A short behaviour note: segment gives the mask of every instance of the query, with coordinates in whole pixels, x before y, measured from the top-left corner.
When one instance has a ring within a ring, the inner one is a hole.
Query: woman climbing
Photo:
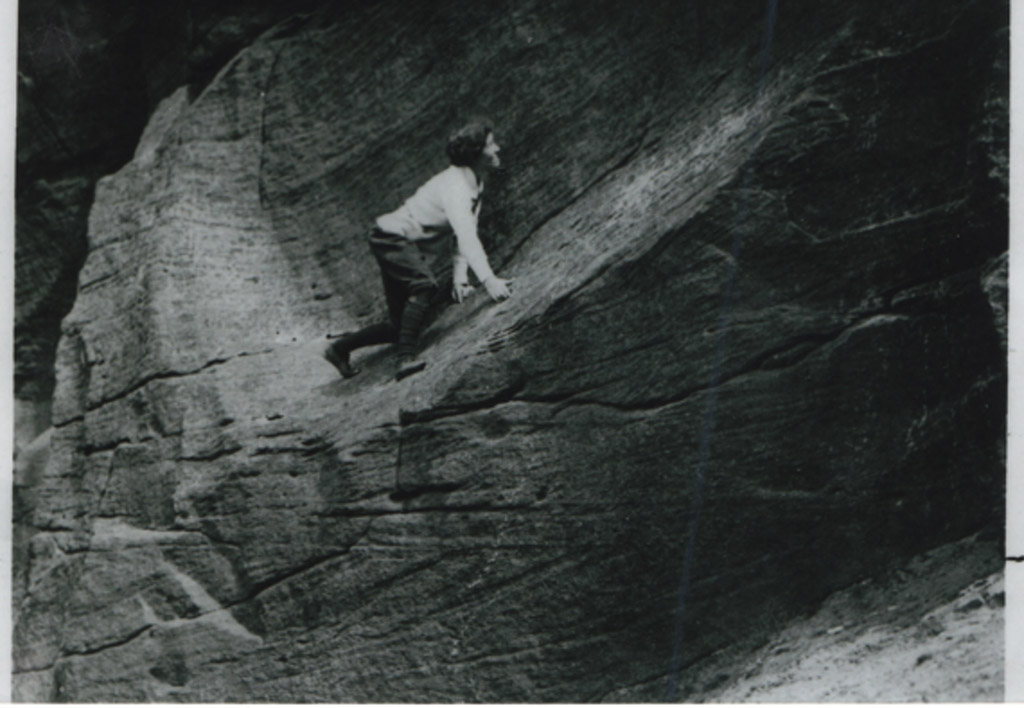
[[[459,303],[474,290],[469,283],[467,268],[471,268],[492,299],[498,301],[510,297],[509,281],[499,278],[493,273],[477,233],[477,222],[485,177],[490,170],[499,166],[498,147],[490,124],[474,121],[449,137],[447,152],[451,164],[424,184],[397,210],[379,217],[370,235],[370,247],[381,271],[390,320],[342,335],[325,349],[324,356],[346,379],[359,372],[349,364],[351,351],[367,346],[396,342],[398,359],[396,378],[400,380],[425,368],[426,363],[415,358],[419,335],[430,306],[439,299],[449,260],[452,264],[452,297]]]

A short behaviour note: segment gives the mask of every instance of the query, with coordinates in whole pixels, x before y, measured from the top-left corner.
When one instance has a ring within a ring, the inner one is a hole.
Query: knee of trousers
[[[408,300],[408,304],[423,306],[428,306],[435,300],[439,291],[435,286],[415,288],[410,294]]]

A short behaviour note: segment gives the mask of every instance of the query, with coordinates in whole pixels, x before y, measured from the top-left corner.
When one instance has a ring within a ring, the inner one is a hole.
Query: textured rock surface
[[[687,673],[690,700],[700,703],[878,702],[882,700],[914,703],[971,701],[1000,702],[1004,700],[1005,592],[999,539],[968,538],[915,557],[906,566],[860,583],[830,596],[814,614],[791,623],[753,653],[738,646],[712,657]],[[999,572],[986,576],[986,569],[999,568]]]
[[[786,3],[772,24],[745,4],[565,2],[478,7],[380,2],[366,9],[333,6],[280,24],[229,62],[199,96],[183,88],[160,104],[127,167],[98,183],[77,300],[61,331],[51,443],[42,469],[24,469],[18,511],[29,532],[16,573],[15,687],[23,700],[520,701],[661,700],[672,669],[771,628],[751,618],[804,613],[831,593],[922,551],[1001,522],[1005,397],[999,260],[1006,251],[1007,8],[1001,3]],[[440,314],[426,336],[427,371],[397,384],[384,351],[364,354],[362,376],[343,382],[319,356],[325,337],[380,318],[379,278],[363,240],[366,225],[445,163],[439,146],[464,114],[495,117],[507,169],[490,182],[482,225],[493,262],[516,282],[514,299],[492,306],[482,295]]]
[[[199,89],[223,63],[273,23],[309,3],[282,4],[271,0],[228,1],[208,7],[185,0],[169,0],[156,4],[111,0],[75,1],[39,0],[19,4],[15,357],[16,369],[16,449],[20,450],[49,426],[54,362],[60,322],[74,302],[76,277],[86,252],[87,217],[96,179],[121,167],[130,158],[148,117],[159,100],[184,83]]]

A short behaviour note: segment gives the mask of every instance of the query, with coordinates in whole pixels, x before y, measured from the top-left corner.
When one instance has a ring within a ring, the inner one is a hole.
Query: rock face
[[[61,320],[74,304],[76,276],[86,253],[87,218],[96,179],[123,166],[130,158],[149,115],[160,99],[185,83],[194,91],[203,86],[223,63],[279,19],[311,2],[294,2],[288,6],[269,0],[230,1],[203,8],[187,0],[167,0],[156,5],[113,0],[82,2],[39,0],[19,5],[15,347],[16,447],[19,451],[49,426],[54,381],[53,364]]]
[[[16,699],[58,701],[642,701],[687,696],[686,666],[734,642],[771,631],[771,620],[807,612],[829,594],[926,549],[1002,523],[1005,292],[1008,9],[1004,3],[795,2],[753,10],[749,3],[551,2],[416,5],[394,1],[363,7],[333,5],[280,23],[231,60],[198,96],[182,88],[159,104],[129,165],[98,183],[77,299],[61,330],[49,454],[19,494],[19,516],[30,529],[16,573],[14,646]],[[395,384],[386,350],[357,355],[365,373],[347,382],[319,357],[325,338],[383,316],[379,277],[363,239],[368,225],[443,165],[446,133],[473,113],[495,118],[506,168],[488,183],[481,231],[497,271],[514,279],[514,299],[492,306],[482,294],[440,313],[425,336],[426,372]]]
[[[1005,646],[1006,634],[1004,577],[1002,570],[985,577],[984,568],[1002,563],[1001,538],[969,538],[925,552],[894,572],[886,572],[831,595],[813,615],[794,620],[754,652],[720,652],[705,660],[703,683],[698,669],[689,669],[687,679],[708,688],[687,696],[694,703],[865,703],[896,699],[910,703],[941,701],[1004,701]]]

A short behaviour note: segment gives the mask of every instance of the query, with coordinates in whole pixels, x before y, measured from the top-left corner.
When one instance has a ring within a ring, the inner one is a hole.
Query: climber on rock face
[[[427,181],[398,209],[378,218],[369,238],[371,250],[380,268],[390,320],[344,334],[325,349],[324,356],[346,379],[359,372],[350,365],[350,353],[360,347],[396,342],[398,359],[396,378],[400,380],[425,368],[425,363],[415,357],[420,332],[430,306],[439,300],[446,277],[448,262],[452,263],[452,297],[459,303],[474,290],[467,275],[470,267],[494,301],[510,297],[509,281],[499,278],[493,273],[477,233],[477,222],[484,179],[488,172],[500,164],[492,127],[483,122],[472,122],[449,137],[447,152],[451,165]]]

